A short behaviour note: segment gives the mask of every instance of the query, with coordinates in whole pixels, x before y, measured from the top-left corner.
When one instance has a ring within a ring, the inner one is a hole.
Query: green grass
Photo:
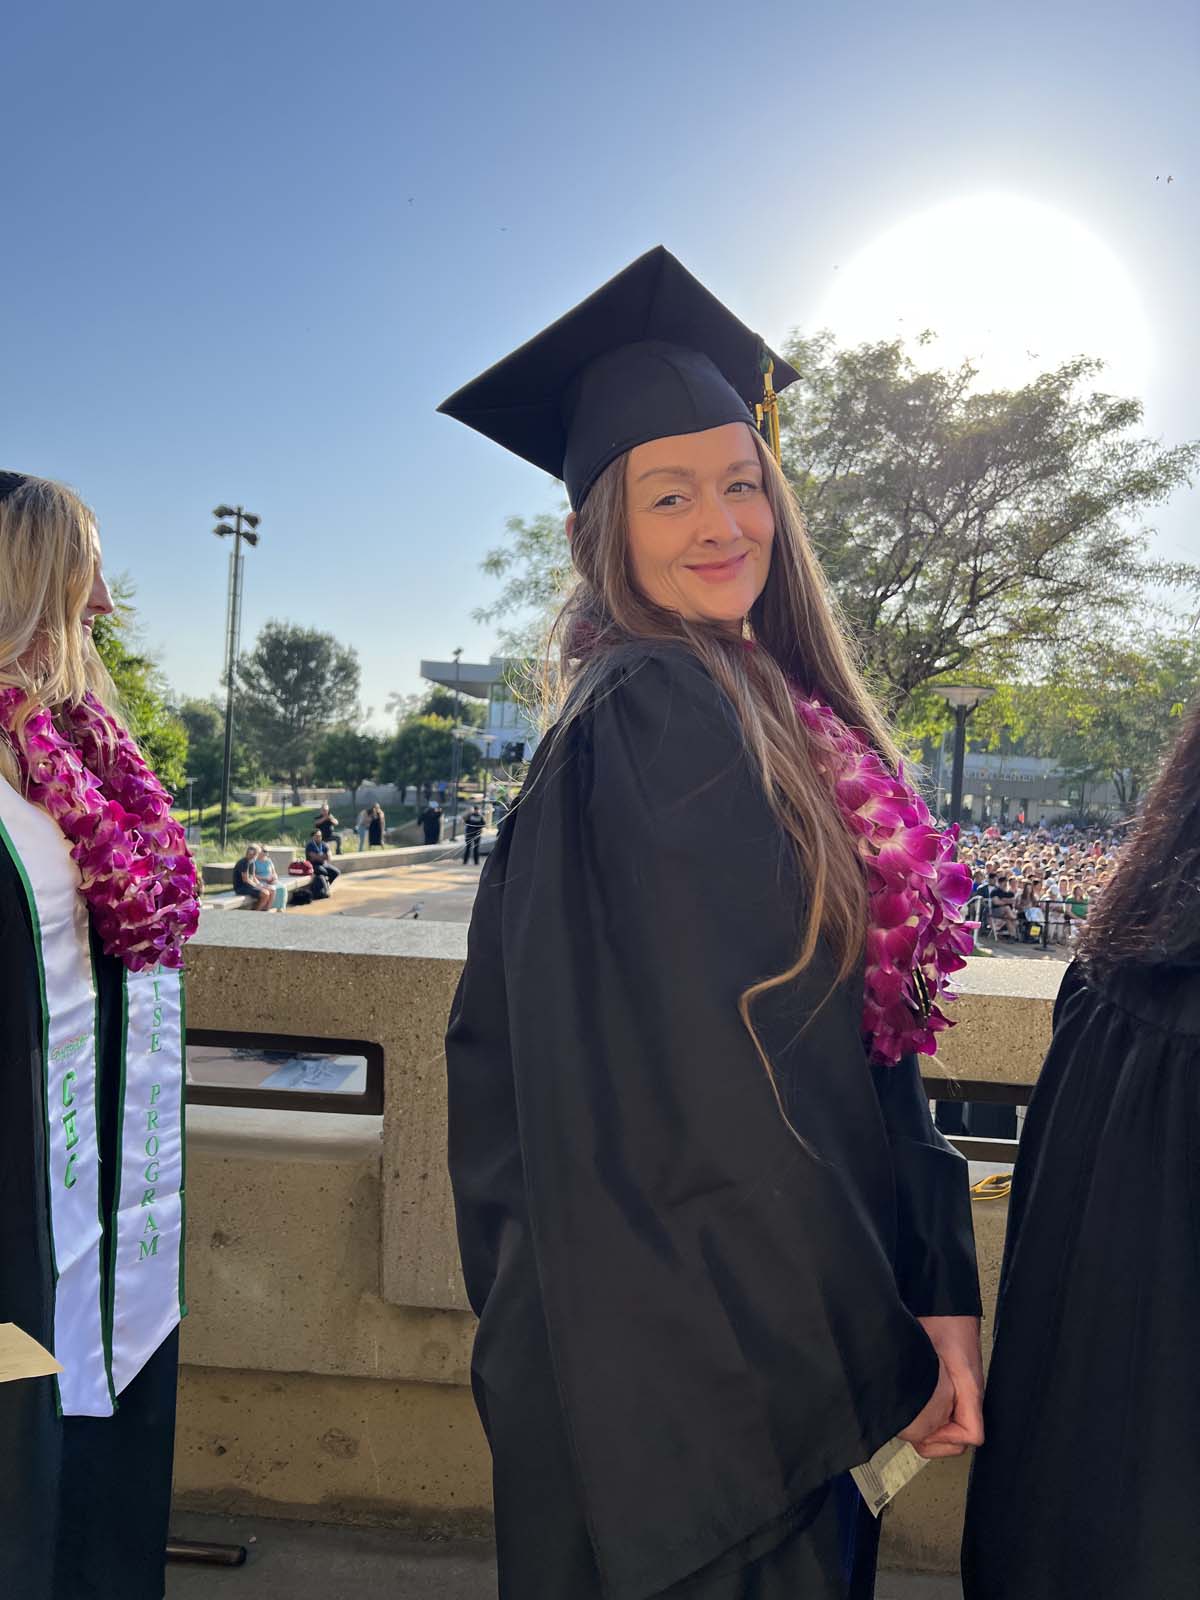
[[[202,864],[235,860],[247,843],[294,847],[301,850],[311,835],[319,807],[248,806],[232,803],[229,812],[226,849],[222,850],[219,843],[220,806],[214,805],[192,813],[193,823],[199,818],[201,829],[201,843],[193,848],[194,857]],[[398,826],[413,819],[415,812],[412,806],[393,806],[386,810],[387,827]],[[340,829],[348,846],[357,847],[351,819],[342,818]],[[181,824],[187,821],[187,809],[176,807],[172,814]]]

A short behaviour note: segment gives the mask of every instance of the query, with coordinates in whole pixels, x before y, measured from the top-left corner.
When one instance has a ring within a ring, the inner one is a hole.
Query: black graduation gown
[[[173,1456],[178,1334],[173,1332],[120,1395],[113,1417],[58,1416],[52,1378],[0,1382],[0,1596],[20,1600],[162,1600]],[[53,1350],[54,1287],[46,1183],[46,1131],[40,986],[28,909],[12,859],[0,835],[0,1322],[15,1322],[47,1348]],[[122,972],[119,963],[94,948],[99,999],[98,1095],[103,1215],[111,1213],[117,1144]]]
[[[474,1393],[492,1446],[501,1595],[519,1600],[653,1597],[843,1596],[829,1482],[912,1422],[936,1383],[936,1357],[914,1314],[979,1313],[965,1165],[933,1129],[914,1062],[872,1073],[860,1037],[862,981],[837,984],[824,953],[798,983],[761,1001],[754,1016],[797,1137],[787,1127],[737,1005],[748,984],[790,966],[798,947],[802,897],[791,855],[750,770],[731,708],[690,652],[666,648],[623,659],[562,742],[545,741],[482,877],[448,1039],[450,1159],[466,1285],[480,1320],[473,1362]]]
[[[1194,1600],[1200,1592],[1200,988],[1200,965],[1125,969],[1108,982],[1091,988],[1077,966],[1067,972],[1057,1001],[1052,1044],[1027,1115],[1016,1167],[985,1410],[986,1442],[974,1461],[963,1547],[965,1595],[971,1600]]]

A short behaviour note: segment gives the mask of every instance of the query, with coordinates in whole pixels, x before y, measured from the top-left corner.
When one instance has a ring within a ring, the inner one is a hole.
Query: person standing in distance
[[[480,843],[485,827],[485,817],[476,799],[464,817],[464,846],[463,863],[467,864],[473,855],[475,864],[478,865],[480,860]]]
[[[426,845],[441,843],[442,811],[438,803],[431,798],[420,813],[420,820]]]

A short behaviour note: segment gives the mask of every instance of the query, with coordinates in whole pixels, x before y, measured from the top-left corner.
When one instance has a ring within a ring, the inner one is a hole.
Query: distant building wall
[[[421,675],[438,686],[486,702],[485,723],[471,738],[488,760],[500,761],[505,744],[519,742],[525,746],[524,759],[530,759],[537,746],[539,734],[524,705],[522,696],[513,691],[511,684],[525,669],[525,664],[515,659],[498,657],[484,663],[421,661],[420,666]]]
[[[1112,782],[1081,782],[1063,773],[1054,759],[967,752],[964,763],[964,803],[973,821],[998,821],[1002,813],[1013,823],[1022,810],[1028,823],[1052,823],[1082,809],[1120,816],[1124,810]],[[951,758],[948,749],[939,767],[936,751],[927,768],[933,786],[938,788],[943,808],[947,801],[951,778]]]

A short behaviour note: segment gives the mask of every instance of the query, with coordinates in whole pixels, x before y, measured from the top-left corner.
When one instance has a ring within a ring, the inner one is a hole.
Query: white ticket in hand
[[[884,1445],[863,1465],[851,1469],[851,1475],[872,1514],[877,1517],[894,1498],[929,1462],[907,1442],[895,1437]]]

